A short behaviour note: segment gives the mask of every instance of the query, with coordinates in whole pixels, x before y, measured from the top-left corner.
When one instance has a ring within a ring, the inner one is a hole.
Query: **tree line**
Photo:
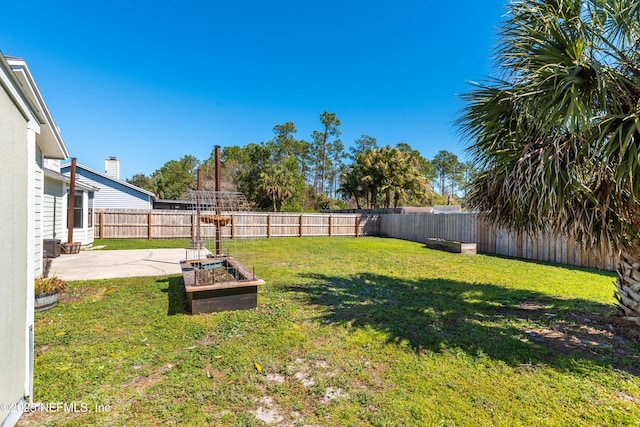
[[[298,138],[295,124],[291,121],[273,126],[273,137],[265,142],[223,148],[221,156],[221,183],[223,191],[238,191],[244,193],[255,209],[275,211],[308,211],[326,209],[362,208],[367,209],[458,203],[463,198],[470,175],[470,169],[455,154],[442,150],[430,161],[404,142],[394,146],[379,146],[376,138],[364,134],[354,142],[348,152],[340,138],[341,121],[335,113],[326,111],[319,115],[319,129],[312,132],[309,140]],[[214,150],[204,162],[190,155],[166,163],[150,175],[135,174],[128,182],[152,192],[162,199],[177,200],[185,197],[188,191],[196,188],[197,169],[200,169],[203,189],[214,189]]]

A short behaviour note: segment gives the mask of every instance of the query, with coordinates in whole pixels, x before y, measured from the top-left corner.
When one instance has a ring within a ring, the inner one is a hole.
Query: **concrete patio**
[[[98,250],[82,251],[77,254],[65,254],[53,259],[49,275],[54,275],[68,281],[119,278],[128,277],[176,275],[181,274],[180,262],[188,257],[188,249],[149,249],[145,250],[112,250],[104,251]]]

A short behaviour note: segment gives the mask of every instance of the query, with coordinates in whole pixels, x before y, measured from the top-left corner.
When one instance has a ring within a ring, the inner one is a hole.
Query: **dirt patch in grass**
[[[21,417],[18,425],[23,426],[36,426],[43,425],[48,419],[52,418],[52,414],[44,411],[34,411],[32,412],[25,412]]]
[[[158,383],[161,379],[161,374],[173,368],[175,366],[172,364],[168,364],[161,367],[147,376],[143,375],[139,375],[134,378],[129,385],[129,388],[138,391],[142,390],[148,387]]]
[[[115,287],[102,287],[98,288],[89,286],[75,286],[58,295],[59,302],[78,302],[86,300],[89,300],[93,302],[97,302],[103,299],[115,291]]]
[[[584,358],[592,360],[598,360],[613,356],[618,357],[624,357],[628,355],[629,348],[634,340],[625,337],[626,332],[623,328],[631,329],[631,325],[626,324],[619,316],[605,316],[593,313],[569,313],[568,320],[556,320],[549,316],[548,327],[526,328],[524,332],[530,340],[546,347],[554,353],[570,355],[577,351]],[[615,366],[636,376],[640,376],[640,367],[625,365]],[[538,317],[542,317],[545,313],[539,313]],[[632,333],[637,333],[634,328]]]
[[[59,302],[76,302],[81,301],[87,298],[87,297],[92,294],[96,292],[90,288],[86,287],[73,287],[64,292],[60,293],[58,297]]]
[[[217,343],[218,339],[210,336],[207,336],[197,341],[195,341],[202,345],[206,347],[207,346]]]
[[[530,320],[542,319],[555,317],[555,315],[549,311],[553,307],[530,302],[522,302],[517,307],[509,306],[502,306],[495,309],[496,314],[506,316],[516,317],[517,319]]]
[[[265,376],[266,380],[270,382],[281,384],[285,384],[286,378],[284,375],[276,373],[270,373]]]
[[[324,396],[321,401],[322,403],[327,404],[334,400],[342,398],[347,398],[350,396],[340,388],[328,387],[326,388]]]
[[[271,397],[267,396],[261,398],[259,402],[260,406],[254,411],[250,411],[257,419],[269,425],[282,422],[284,418],[279,412],[275,406]]]
[[[609,323],[617,336],[622,337],[640,343],[640,327],[635,323],[631,321],[625,319],[619,316],[613,316],[609,318]]]
[[[513,317],[519,320],[531,321],[537,325],[523,330],[529,340],[547,348],[555,354],[571,355],[577,352],[581,357],[591,360],[600,360],[610,357],[624,357],[628,355],[630,346],[640,341],[640,332],[635,324],[615,315],[605,315],[597,313],[583,312],[553,313],[554,307],[530,302],[524,302],[515,307],[496,307],[496,315]],[[628,372],[636,376],[640,376],[640,363],[635,366],[630,366],[626,364],[616,364],[617,368]]]

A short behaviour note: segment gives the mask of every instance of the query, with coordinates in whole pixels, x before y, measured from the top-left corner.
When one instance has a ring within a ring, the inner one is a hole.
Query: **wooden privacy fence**
[[[540,261],[560,263],[577,266],[610,270],[615,270],[617,258],[611,249],[603,249],[599,251],[587,251],[580,248],[573,239],[554,236],[545,232],[533,237],[511,232],[482,220],[476,213],[458,213],[454,214],[428,214],[380,215],[380,235],[423,243],[428,238],[438,238],[463,242],[475,242],[479,251],[488,253]]]
[[[230,223],[221,229],[222,238],[240,239],[251,238],[299,237],[312,236],[362,236],[379,234],[379,215],[340,214],[260,213],[232,213]],[[211,224],[197,223],[195,212],[159,210],[146,211],[132,210],[104,210],[95,212],[94,225],[94,234],[96,238],[106,239],[115,238],[162,239],[190,239],[199,236],[203,238],[213,238],[215,234],[215,226]]]
[[[534,260],[610,270],[614,270],[618,260],[609,248],[597,252],[581,250],[574,240],[545,233],[532,237],[511,232],[482,220],[477,214],[467,213],[435,214],[361,214],[259,213],[233,213],[231,223],[221,228],[222,237],[235,239],[319,236],[368,236],[379,235],[413,241],[422,242],[431,237],[464,242],[475,242],[481,252]],[[198,229],[195,213],[188,211],[153,210],[149,211],[119,210],[95,211],[94,230],[95,238],[188,239],[197,237]],[[199,228],[200,238],[215,238],[215,225],[201,223]]]

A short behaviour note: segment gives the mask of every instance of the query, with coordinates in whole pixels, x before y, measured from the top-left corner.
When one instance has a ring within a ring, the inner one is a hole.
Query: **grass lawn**
[[[176,248],[186,248],[190,247],[190,240],[188,239],[162,240],[136,239],[95,239],[93,245],[98,250],[117,250],[140,249],[153,249]]]
[[[185,313],[180,277],[135,278],[71,283],[63,302],[50,311],[36,314],[35,401],[74,403],[88,407],[88,412],[37,412],[24,415],[21,425],[182,425],[259,426],[263,425],[352,426],[577,426],[636,425],[640,417],[640,347],[612,334],[607,317],[614,312],[612,274],[481,255],[457,255],[427,249],[421,244],[392,239],[368,238],[316,238],[259,240],[253,245],[257,274],[268,283],[260,288],[258,309],[192,316]],[[95,405],[109,405],[109,411],[95,411]]]

